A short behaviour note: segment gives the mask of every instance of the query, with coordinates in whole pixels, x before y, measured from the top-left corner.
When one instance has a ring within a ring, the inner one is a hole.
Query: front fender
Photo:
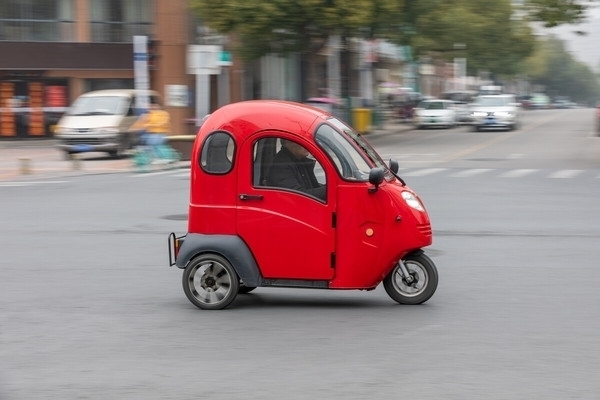
[[[247,286],[254,287],[259,286],[262,278],[257,264],[251,252],[244,241],[236,235],[209,235],[188,233],[179,249],[175,265],[179,268],[184,269],[190,261],[196,256],[203,253],[216,253],[224,257],[230,262],[242,281]]]

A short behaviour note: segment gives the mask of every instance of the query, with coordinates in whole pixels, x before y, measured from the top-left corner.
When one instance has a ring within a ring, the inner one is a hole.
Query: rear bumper
[[[168,243],[169,265],[170,267],[176,264],[179,251],[185,239],[186,235],[180,236],[176,236],[175,232],[171,232],[168,237]]]

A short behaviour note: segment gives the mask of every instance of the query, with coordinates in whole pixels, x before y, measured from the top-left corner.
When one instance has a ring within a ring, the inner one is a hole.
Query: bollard
[[[71,155],[72,165],[72,169],[76,171],[81,169],[81,160],[78,154],[73,154]]]
[[[20,170],[21,174],[26,175],[31,174],[31,159],[29,158],[20,158],[19,160],[20,166]]]

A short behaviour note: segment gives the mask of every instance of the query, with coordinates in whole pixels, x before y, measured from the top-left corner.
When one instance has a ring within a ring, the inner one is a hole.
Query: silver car
[[[425,127],[432,127],[434,126],[448,128],[453,127],[457,124],[456,111],[454,107],[454,102],[449,100],[435,99],[421,101],[413,111],[413,122],[418,129],[421,129]]]
[[[138,96],[147,96],[149,103],[159,103],[158,93],[151,91],[144,91],[132,89],[115,89],[94,91],[82,94],[73,104],[68,111],[59,121],[55,130],[55,136],[58,140],[57,147],[67,155],[86,152],[106,152],[112,157],[117,157],[123,155],[129,150],[133,149],[137,143],[138,133],[129,131],[130,126],[139,118],[139,113],[136,109]]]
[[[496,129],[498,128],[510,130],[517,129],[519,125],[519,117],[520,111],[519,106],[514,95],[505,94],[499,95],[484,95],[476,97],[470,107],[470,113],[473,129],[477,131],[485,129]]]

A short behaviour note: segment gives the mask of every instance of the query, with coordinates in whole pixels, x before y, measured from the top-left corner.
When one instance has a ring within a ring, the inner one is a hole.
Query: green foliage
[[[600,82],[588,66],[573,59],[570,53],[566,50],[563,42],[554,36],[540,42],[535,52],[525,63],[526,69],[532,82],[546,87],[547,94],[551,96],[567,96],[576,101],[587,102],[600,98]]]
[[[191,7],[207,26],[221,33],[234,34],[239,40],[238,53],[246,59],[254,59],[268,53],[314,52],[324,45],[330,34],[340,34],[344,36],[381,37],[389,34],[390,24],[400,16],[402,0],[228,0],[223,1],[199,0],[191,0]]]
[[[554,27],[563,24],[573,24],[580,23],[584,17],[586,8],[596,1],[590,0],[526,0],[524,4],[524,10],[532,20],[542,22],[545,27]]]
[[[517,74],[525,59],[533,53],[536,42],[527,21],[531,19],[542,22],[547,26],[554,26],[559,24],[581,22],[586,6],[599,0],[524,0],[522,9],[514,10],[511,0],[257,0],[190,0],[191,7],[205,24],[216,31],[234,36],[237,45],[234,51],[248,61],[269,53],[280,53],[299,52],[315,55],[325,43],[330,34],[340,34],[343,38],[352,37],[385,38],[401,45],[411,45],[415,55],[448,60],[457,57],[467,57],[468,73],[473,75],[481,71],[488,71],[497,76],[505,76]],[[456,44],[466,45],[460,50],[455,49]]]
[[[427,55],[448,60],[457,57],[467,57],[469,74],[474,74],[478,71],[485,70],[497,75],[510,75],[517,72],[518,62],[533,51],[534,41],[531,30],[523,21],[514,18],[510,0],[498,0],[491,2],[485,2],[468,0],[428,0],[416,2],[408,2],[404,22],[405,26],[410,26],[412,35],[400,34],[397,39],[413,46],[417,54]],[[466,44],[465,50],[456,50],[456,44]]]

